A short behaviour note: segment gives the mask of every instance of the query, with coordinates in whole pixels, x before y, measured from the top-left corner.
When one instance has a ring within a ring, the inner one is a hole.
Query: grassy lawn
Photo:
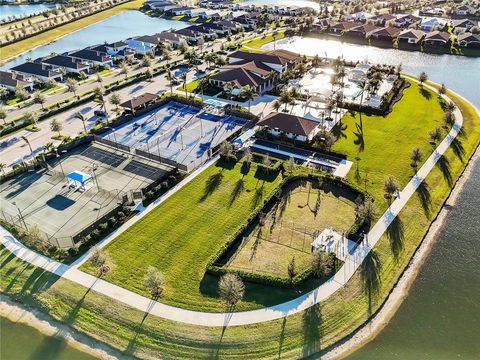
[[[3,47],[0,53],[0,61],[3,62],[24,52],[33,48],[53,41],[64,35],[65,35],[83,28],[87,26],[105,19],[114,15],[116,15],[126,10],[131,10],[140,8],[143,4],[144,0],[134,0],[115,7],[87,17],[78,20],[73,22],[45,32],[7,46]]]
[[[272,34],[270,34],[263,37],[259,37],[247,42],[243,45],[241,49],[255,52],[256,51],[260,51],[262,47],[263,46],[268,43],[272,42],[274,39]],[[285,31],[281,31],[275,36],[275,40],[279,40],[284,38],[285,36]]]
[[[266,359],[279,358],[286,359],[304,357],[319,351],[346,336],[359,326],[380,306],[399,277],[427,231],[429,225],[442,206],[454,183],[461,173],[480,140],[480,120],[475,111],[459,98],[449,93],[464,114],[464,132],[455,148],[447,151],[441,168],[437,167],[427,177],[426,184],[416,196],[412,197],[400,214],[399,219],[375,247],[382,265],[378,272],[380,285],[371,302],[363,290],[363,284],[359,273],[341,290],[317,307],[281,320],[247,326],[230,327],[226,329],[192,326],[160,319],[129,308],[116,301],[44,272],[19,260],[12,254],[0,247],[0,290],[18,300],[31,305],[70,325],[127,353],[140,357],[156,358],[160,352],[164,358],[179,358]],[[143,247],[150,253],[149,258],[158,257],[158,262],[168,261],[158,249],[158,243],[152,246],[149,240]],[[124,257],[129,267],[137,262],[135,256]],[[197,197],[195,189],[198,185],[191,185],[187,191]],[[203,182],[215,172],[210,168],[207,175],[202,175]],[[163,206],[157,208],[157,218],[159,209],[169,210],[173,205]],[[198,236],[196,243],[205,242],[206,237]],[[141,229],[137,229],[138,235],[145,237]],[[390,141],[394,135],[387,133]],[[225,184],[226,174],[220,188]],[[176,203],[180,208],[186,204]],[[133,236],[131,242],[138,243]],[[182,275],[175,280],[182,281]],[[126,244],[130,239],[123,239]],[[219,211],[223,211],[218,203]]]
[[[256,272],[282,276],[288,276],[287,268],[293,256],[295,259],[297,273],[306,270],[310,267],[311,259],[311,244],[315,230],[321,232],[327,228],[332,228],[340,233],[347,231],[354,222],[355,218],[354,209],[354,202],[342,196],[337,190],[327,192],[322,189],[311,188],[309,183],[303,186],[299,184],[292,190],[284,194],[283,201],[267,215],[264,226],[257,225],[252,231],[245,242],[233,256],[228,263],[228,267],[236,268]],[[320,205],[318,211],[316,211],[317,200]]]
[[[195,80],[191,82],[190,82],[185,85],[182,85],[176,89],[180,91],[185,91],[185,87],[187,91],[188,92],[193,93],[197,88],[199,84],[199,80]]]
[[[412,82],[410,87],[404,91],[404,97],[394,105],[394,110],[386,116],[366,116],[358,113],[354,115],[347,113],[335,130],[338,140],[334,146],[334,150],[347,155],[349,160],[354,162],[352,169],[348,175],[348,180],[364,188],[367,178],[367,190],[375,197],[377,205],[381,211],[386,208],[387,203],[383,196],[383,190],[384,180],[389,176],[394,176],[402,189],[415,172],[411,167],[410,153],[414,147],[419,147],[424,155],[423,161],[433,152],[433,146],[429,144],[429,131],[443,124],[442,118],[444,113],[440,105],[436,94],[427,89],[421,89],[416,83]]]

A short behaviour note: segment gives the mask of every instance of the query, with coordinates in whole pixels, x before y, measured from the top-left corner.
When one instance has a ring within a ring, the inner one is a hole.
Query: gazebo
[[[79,171],[75,171],[68,173],[66,176],[69,181],[69,186],[75,188],[76,190],[85,191],[86,189],[85,185],[91,181],[92,180],[92,176],[86,173]]]

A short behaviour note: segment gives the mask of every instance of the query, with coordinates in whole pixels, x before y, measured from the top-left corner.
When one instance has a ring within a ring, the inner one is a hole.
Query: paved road
[[[414,194],[419,186],[431,171],[459,133],[463,123],[463,117],[458,108],[455,112],[456,120],[451,130],[401,192],[395,200],[369,232],[365,239],[354,252],[346,256],[344,265],[333,277],[312,291],[290,301],[274,306],[256,310],[232,313],[210,313],[186,310],[157,302],[93,276],[80,271],[78,267],[88,258],[89,252],[69,266],[40,255],[29,249],[19,242],[7,231],[0,227],[0,235],[2,244],[19,258],[45,270],[49,271],[83,286],[94,290],[132,307],[169,320],[204,326],[231,326],[253,324],[282,318],[302,311],[326,299],[347,284],[370,251],[380,239],[388,227]],[[192,174],[162,197],[101,242],[100,247],[104,247],[118,235],[189,182],[215,160],[213,160]],[[448,97],[444,96],[445,100],[450,101]]]

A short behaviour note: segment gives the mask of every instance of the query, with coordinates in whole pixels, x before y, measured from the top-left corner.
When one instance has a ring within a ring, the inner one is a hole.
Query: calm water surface
[[[148,34],[152,34],[173,28],[178,29],[188,26],[189,24],[182,22],[150,17],[139,11],[133,10],[129,10],[65,36],[49,44],[38,47],[4,64],[1,68],[7,69],[22,63],[28,58],[34,59],[54,53],[62,53],[68,51],[106,42],[110,42],[122,40],[135,36]]]
[[[59,6],[55,4],[27,4],[23,5],[0,5],[0,20],[6,19],[9,17],[15,16],[16,18],[20,18],[29,15],[41,13]]]
[[[13,322],[5,318],[0,318],[0,359],[5,360],[91,360],[96,358],[69,346],[63,339],[43,335],[42,333],[27,325]]]

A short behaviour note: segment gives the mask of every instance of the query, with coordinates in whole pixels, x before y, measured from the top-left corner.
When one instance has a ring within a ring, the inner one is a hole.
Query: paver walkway
[[[152,315],[175,321],[196,325],[207,326],[230,326],[251,324],[274,320],[300,312],[326,299],[344,286],[354,274],[366,256],[379,240],[389,226],[418,188],[459,133],[463,123],[463,117],[460,111],[456,108],[455,113],[456,120],[451,130],[401,192],[397,198],[386,211],[369,232],[365,239],[352,254],[346,256],[344,265],[333,277],[312,291],[290,301],[278,305],[256,310],[231,313],[213,313],[192,311],[160,303],[78,270],[78,266],[87,258],[88,253],[73,264],[68,266],[43,256],[27,248],[12,236],[8,231],[0,227],[0,235],[2,244],[19,258],[36,266],[114,299],[144,312],[148,311]],[[158,201],[154,206],[163,201],[197,175],[205,167],[199,169]],[[123,230],[132,224],[125,224],[114,234],[103,241],[99,246],[104,246]],[[152,205],[131,221],[134,222],[154,208]],[[450,101],[448,97],[444,96],[445,100]],[[433,90],[431,86],[423,85]]]

